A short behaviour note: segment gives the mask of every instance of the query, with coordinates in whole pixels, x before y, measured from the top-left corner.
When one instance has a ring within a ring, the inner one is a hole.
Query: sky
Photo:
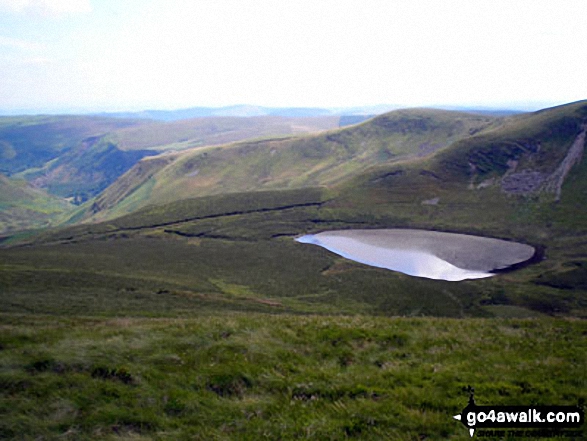
[[[345,107],[387,104],[402,106],[444,106],[535,107],[571,102],[587,98],[585,43],[587,39],[587,2],[583,0],[189,0],[0,0],[0,109],[1,113],[119,111],[150,109],[175,109],[202,106],[216,107],[243,104],[278,107]]]

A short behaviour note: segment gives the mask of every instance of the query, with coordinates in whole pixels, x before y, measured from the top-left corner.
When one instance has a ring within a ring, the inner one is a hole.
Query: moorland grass
[[[219,310],[347,314],[356,312],[380,315],[422,315],[451,317],[508,315],[518,312],[523,317],[536,314],[585,317],[587,309],[587,291],[581,283],[572,285],[572,280],[587,280],[585,219],[565,220],[562,214],[567,203],[565,193],[556,211],[549,206],[518,201],[493,191],[480,198],[474,193],[461,190],[461,198],[451,197],[447,189],[437,186],[442,198],[438,206],[428,207],[416,202],[401,202],[401,188],[378,204],[379,187],[335,197],[327,190],[315,189],[234,194],[181,201],[163,206],[149,207],[128,216],[98,225],[83,225],[22,238],[22,242],[5,242],[13,247],[0,249],[0,300],[5,311],[79,314],[85,311],[97,314],[142,315],[146,309],[148,314],[194,316],[202,311]],[[521,270],[487,279],[455,283],[417,278],[349,262],[326,251],[292,241],[296,235],[332,229],[410,227],[475,234],[520,241],[544,247],[546,259]],[[547,223],[540,220],[545,210],[552,210]],[[150,306],[144,309],[135,307],[142,302]]]
[[[416,440],[470,439],[462,425],[451,418],[467,404],[467,385],[474,385],[478,404],[574,405],[583,397],[587,384],[584,367],[587,362],[586,325],[584,321],[553,319],[455,319],[269,315],[247,314],[218,314],[189,319],[97,318],[7,314],[0,315],[0,387],[1,403],[0,436],[4,439],[251,439],[371,439]]]
[[[503,194],[497,186],[471,189],[466,156],[460,165],[442,168],[435,159],[376,168],[342,185],[328,189],[243,193],[180,201],[165,206],[149,207],[128,216],[97,225],[85,225],[8,239],[0,251],[0,407],[0,438],[39,439],[470,439],[464,427],[451,418],[467,404],[467,385],[476,387],[477,404],[576,404],[586,394],[586,322],[572,317],[587,317],[587,220],[582,214],[585,185],[585,162],[570,172],[558,203],[550,196],[515,196]],[[484,235],[544,246],[546,260],[520,270],[486,279],[454,283],[421,279],[349,262],[321,249],[293,242],[293,237],[310,231],[355,228],[410,227]],[[545,159],[560,140],[575,137],[576,117],[558,131],[547,113],[537,120],[545,123],[536,134],[544,141]],[[495,163],[483,161],[488,176],[501,168],[511,145],[501,138]],[[434,121],[412,117],[410,130],[423,130]],[[345,145],[344,132],[328,139],[329,144]],[[436,206],[421,203],[438,197]],[[299,154],[313,155],[310,146]],[[459,144],[463,152],[473,144]]]

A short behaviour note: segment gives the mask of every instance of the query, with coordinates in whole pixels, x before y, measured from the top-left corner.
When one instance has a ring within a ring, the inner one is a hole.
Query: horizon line
[[[279,106],[248,104],[234,104],[213,106],[199,105],[171,108],[146,106],[142,107],[121,109],[114,106],[110,107],[103,106],[87,107],[43,108],[30,108],[0,109],[0,116],[39,116],[48,115],[57,116],[78,115],[97,116],[111,114],[137,114],[151,112],[178,112],[198,109],[215,110],[224,110],[234,108],[247,108],[263,110],[295,110],[302,109],[328,111],[333,113],[333,116],[339,112],[383,108],[388,108],[388,111],[412,108],[432,108],[448,110],[464,110],[513,111],[530,112],[565,104],[582,101],[578,100],[561,102],[557,101],[513,101],[509,103],[456,103],[402,104],[370,104],[343,106],[314,106],[290,105]]]

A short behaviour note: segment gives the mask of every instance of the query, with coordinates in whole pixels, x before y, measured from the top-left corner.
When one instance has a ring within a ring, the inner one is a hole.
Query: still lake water
[[[418,230],[343,230],[302,236],[295,240],[301,243],[317,245],[348,259],[368,265],[400,272],[413,276],[440,280],[455,281],[484,278],[493,276],[492,270],[507,267],[513,264],[527,260],[534,254],[534,249],[527,245],[474,236]]]

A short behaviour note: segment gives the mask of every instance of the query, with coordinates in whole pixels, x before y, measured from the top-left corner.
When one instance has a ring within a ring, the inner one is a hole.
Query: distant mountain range
[[[521,112],[488,108],[449,110],[415,108],[394,110],[376,117],[371,116],[393,106],[364,107],[347,109],[301,108],[274,108],[242,105],[220,108],[196,108],[173,111],[154,111],[93,115],[32,116],[0,117],[0,170],[5,197],[0,224],[0,232],[48,225],[75,209],[74,221],[109,219],[147,205],[163,203],[185,198],[234,192],[333,185],[347,181],[373,167],[426,157],[472,135],[501,132],[495,130],[519,125]],[[527,185],[508,178],[513,186]]]
[[[121,118],[130,118],[149,119],[165,121],[173,121],[192,118],[213,117],[242,117],[265,116],[298,117],[339,116],[361,116],[365,119],[373,116],[402,108],[402,106],[394,105],[383,105],[340,108],[287,107],[266,107],[250,105],[236,105],[223,107],[197,107],[174,110],[149,110],[134,112],[124,112],[102,113],[98,115]],[[518,110],[487,108],[439,106],[440,109],[504,116],[522,112]]]
[[[165,121],[173,121],[185,119],[209,117],[245,117],[266,116],[299,117],[334,116],[349,115],[374,115],[386,112],[398,108],[398,106],[385,105],[377,106],[337,109],[306,107],[268,107],[249,105],[232,105],[234,106],[216,107],[196,107],[174,110],[147,110],[135,112],[119,112],[101,113],[97,115],[121,118],[128,118],[151,119]]]

